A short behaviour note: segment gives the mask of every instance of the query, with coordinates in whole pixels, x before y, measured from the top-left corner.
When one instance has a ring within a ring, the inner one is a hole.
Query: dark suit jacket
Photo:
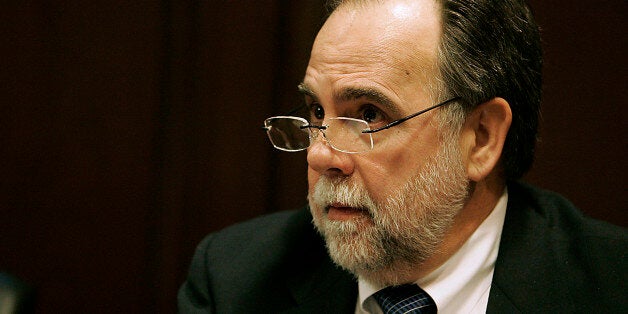
[[[628,234],[625,229],[583,217],[567,200],[555,194],[517,183],[510,183],[508,208],[488,303],[488,313],[609,313],[628,312],[626,289],[627,275],[625,257],[628,241]],[[313,228],[309,211],[304,210],[273,214],[234,226],[210,235],[200,243],[193,259],[187,280],[180,289],[178,299],[180,313],[353,313],[357,296],[357,282],[351,275],[335,266],[328,256],[323,241]]]

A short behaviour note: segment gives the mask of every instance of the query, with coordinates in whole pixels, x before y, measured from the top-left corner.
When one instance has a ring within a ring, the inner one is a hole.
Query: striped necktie
[[[416,314],[437,313],[437,306],[431,297],[417,285],[413,284],[406,284],[404,285],[388,287],[375,293],[374,296],[380,306],[385,314],[404,314],[409,313]]]

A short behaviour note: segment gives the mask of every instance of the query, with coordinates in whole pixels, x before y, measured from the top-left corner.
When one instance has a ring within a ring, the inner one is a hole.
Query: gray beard
[[[380,205],[373,200],[364,186],[352,182],[346,177],[333,177],[321,176],[314,188],[313,193],[308,196],[313,216],[313,223],[325,239],[329,255],[336,264],[367,281],[380,285],[395,285],[417,279],[410,277],[424,261],[438,252],[438,248],[452,225],[455,217],[462,208],[468,198],[470,185],[455,141],[445,141],[452,144],[446,145],[416,174],[398,191],[389,196]],[[329,221],[325,209],[328,205],[335,202],[366,210],[369,215],[346,221]]]

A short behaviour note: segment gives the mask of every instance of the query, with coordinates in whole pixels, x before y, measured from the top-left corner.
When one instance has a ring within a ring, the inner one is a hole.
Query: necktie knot
[[[430,296],[418,286],[414,284],[406,284],[404,285],[387,287],[374,294],[374,297],[382,309],[385,314],[403,314],[410,313],[414,314],[419,313],[419,314],[436,313],[437,309],[436,304]]]

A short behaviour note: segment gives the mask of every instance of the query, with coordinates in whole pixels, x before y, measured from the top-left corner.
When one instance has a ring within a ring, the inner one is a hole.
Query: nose
[[[354,163],[351,154],[343,153],[332,148],[322,134],[324,132],[319,132],[312,138],[312,142],[307,153],[307,160],[310,168],[322,175],[333,176],[347,176],[353,173],[354,169]]]

